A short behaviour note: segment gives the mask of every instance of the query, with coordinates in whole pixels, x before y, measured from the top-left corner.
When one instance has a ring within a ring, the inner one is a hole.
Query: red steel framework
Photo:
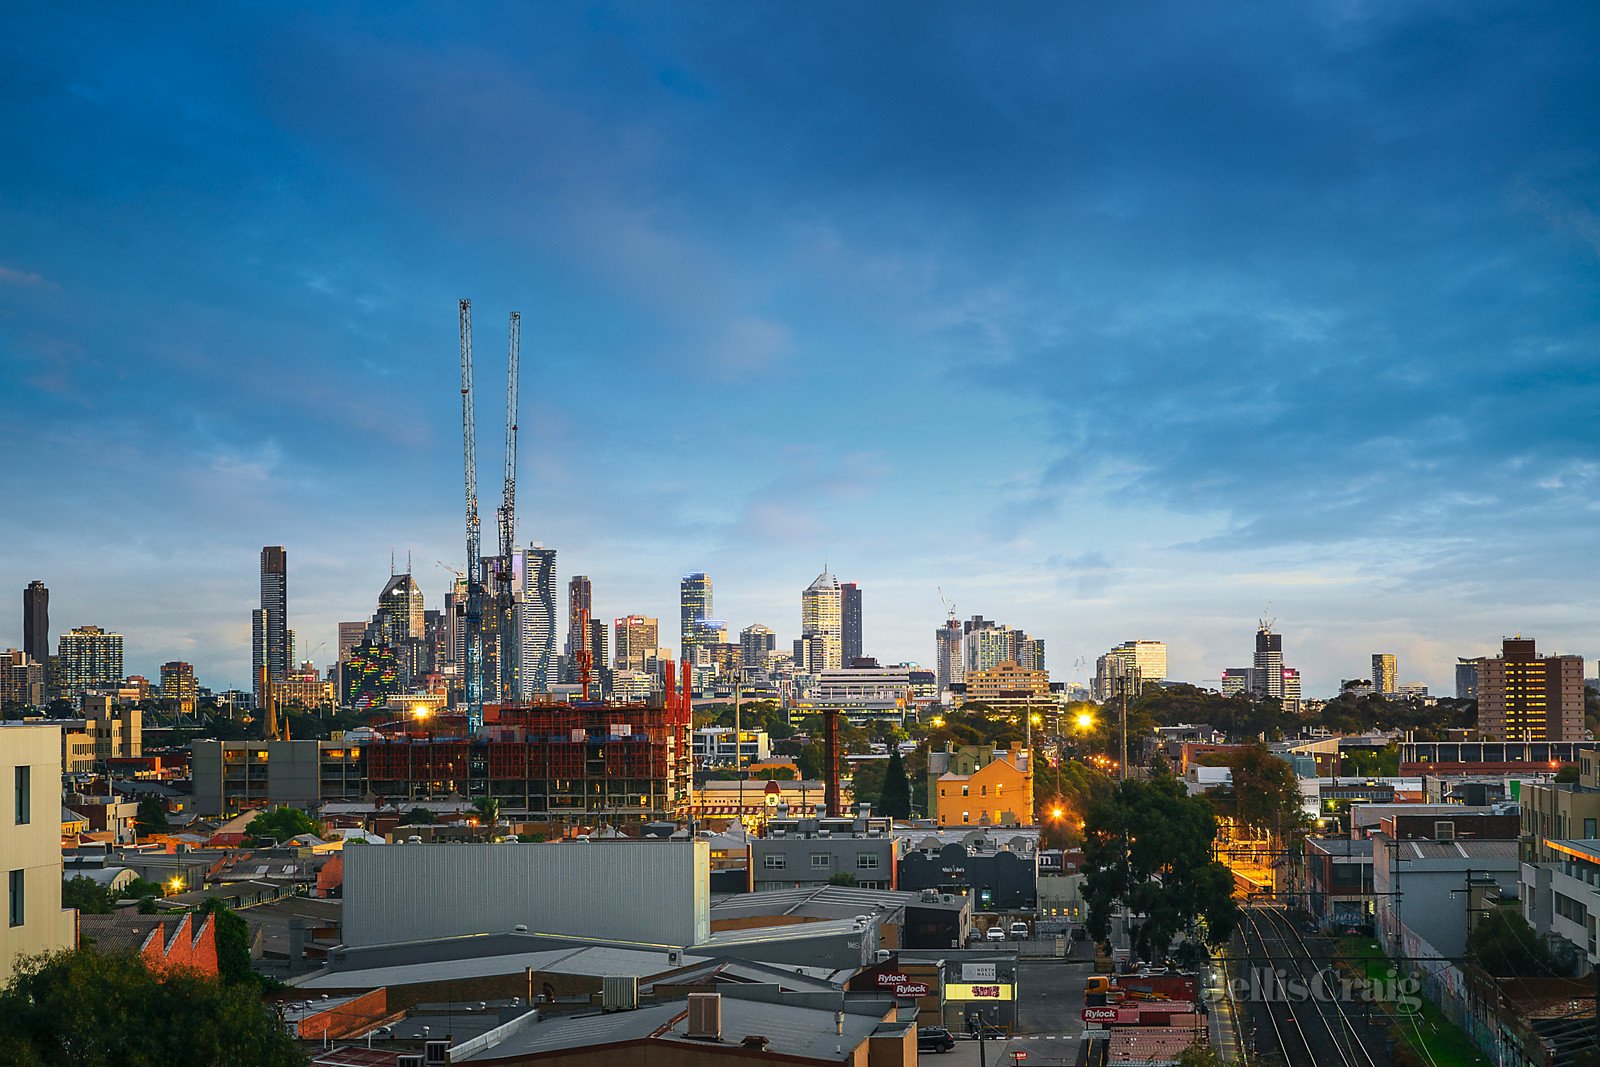
[[[469,739],[462,716],[443,713],[363,747],[368,784],[374,793],[489,795],[534,814],[677,818],[686,815],[692,788],[691,730],[691,667],[685,663],[667,668],[665,698],[660,704],[565,703],[486,706],[484,730]]]

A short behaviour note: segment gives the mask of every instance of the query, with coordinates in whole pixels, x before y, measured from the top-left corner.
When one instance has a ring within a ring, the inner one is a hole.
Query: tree
[[[1469,932],[1467,946],[1469,955],[1489,973],[1498,977],[1537,977],[1565,971],[1567,962],[1554,959],[1548,947],[1533,928],[1514,909],[1497,907],[1489,910]]]
[[[1197,1042],[1191,1045],[1182,1053],[1177,1061],[1177,1067],[1221,1067],[1221,1061],[1216,1052],[1208,1046]]]
[[[1254,828],[1272,831],[1280,836],[1292,833],[1304,823],[1298,779],[1289,763],[1272,752],[1260,741],[1245,745],[1231,753],[1230,762],[1235,815],[1240,821]]]
[[[135,821],[136,828],[140,836],[168,832],[170,826],[165,802],[161,797],[151,795],[141,798],[138,803]]]
[[[882,815],[896,819],[909,819],[911,815],[911,787],[898,746],[891,743],[889,756],[877,800],[878,809]]]
[[[80,875],[63,881],[63,896],[62,907],[73,908],[84,914],[107,914],[111,912],[114,901],[112,893],[88,877]]]
[[[1119,783],[1103,797],[1091,801],[1085,819],[1085,897],[1089,904],[1088,930],[1100,943],[1109,942],[1111,911],[1118,902],[1127,906],[1138,925],[1131,938],[1134,952],[1143,960],[1163,957],[1175,936],[1185,932],[1215,944],[1226,942],[1237,921],[1237,908],[1232,898],[1233,880],[1229,870],[1211,858],[1217,822],[1209,800],[1188,795],[1182,783],[1168,774],[1144,781],[1133,779]]]
[[[837,872],[829,877],[827,884],[831,885],[853,887],[858,884],[856,876],[850,872]]]
[[[477,815],[481,825],[491,830],[499,822],[501,810],[500,802],[496,799],[488,796],[480,796],[473,799],[471,808]]]
[[[272,808],[253,818],[246,827],[246,843],[254,847],[267,840],[282,843],[303,834],[321,837],[326,833],[323,827],[303,811],[295,808],[281,806]]]
[[[161,1067],[173,1063],[250,1064],[262,1067],[303,1067],[307,1060],[252,986],[226,984],[182,969],[154,974],[132,953],[102,954],[88,948],[68,952],[24,958],[0,996],[0,1062],[26,1067]]]
[[[213,916],[215,940],[219,975],[223,982],[233,984],[253,981],[255,974],[251,965],[249,928],[245,920],[227,906],[221,898],[210,895],[197,910],[197,914]]]
[[[419,806],[411,809],[403,814],[400,825],[432,825],[436,823],[436,818],[430,810]]]

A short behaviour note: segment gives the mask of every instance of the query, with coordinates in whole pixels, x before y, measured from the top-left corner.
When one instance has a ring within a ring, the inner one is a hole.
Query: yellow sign
[[[1013,986],[1008,983],[946,983],[945,988],[945,1000],[950,1001],[958,1000],[967,1001],[1011,1001],[1013,997]]]

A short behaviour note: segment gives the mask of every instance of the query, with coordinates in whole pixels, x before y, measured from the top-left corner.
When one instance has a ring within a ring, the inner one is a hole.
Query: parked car
[[[941,1027],[923,1027],[918,1029],[917,1040],[917,1046],[919,1051],[949,1052],[955,1048],[956,1043],[950,1031]]]
[[[996,942],[1002,942],[1006,940],[1006,933],[1004,929],[1001,925],[997,924],[988,928],[985,937],[987,941]]]
[[[1015,921],[1010,924],[1009,932],[1011,940],[1024,941],[1028,939],[1029,935],[1029,928],[1027,923],[1023,921]]]

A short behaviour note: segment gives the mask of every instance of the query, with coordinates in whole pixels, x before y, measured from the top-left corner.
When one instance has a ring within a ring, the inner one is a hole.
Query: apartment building
[[[74,947],[76,943],[76,912],[60,906],[63,862],[60,842],[61,814],[60,727],[52,725],[0,723],[0,872],[4,878],[5,923],[0,926],[0,982],[7,980],[20,956]]]

